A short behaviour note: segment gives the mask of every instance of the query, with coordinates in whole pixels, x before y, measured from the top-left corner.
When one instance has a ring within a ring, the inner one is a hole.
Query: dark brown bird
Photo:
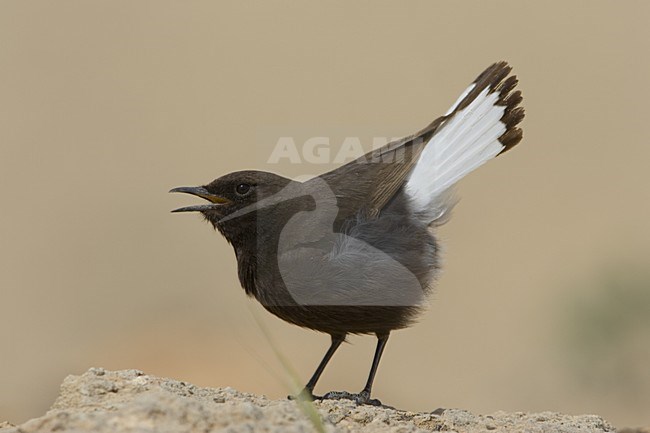
[[[431,229],[446,222],[454,203],[451,191],[456,182],[479,166],[516,145],[522,139],[522,131],[517,126],[524,116],[521,93],[514,90],[517,80],[507,63],[499,62],[486,69],[465,91],[447,113],[416,134],[386,145],[334,170],[304,182],[294,181],[268,172],[244,171],[227,174],[204,186],[176,188],[170,191],[192,194],[207,200],[208,204],[180,208],[173,212],[199,212],[232,244],[237,258],[239,279],[247,294],[254,297],[269,311],[287,322],[330,334],[331,346],[303,391],[310,396],[327,363],[348,334],[376,334],[378,342],[367,382],[361,393],[329,392],[323,398],[349,398],[359,403],[381,404],[370,396],[374,377],[390,331],[410,326],[422,308],[438,271],[438,244]]]

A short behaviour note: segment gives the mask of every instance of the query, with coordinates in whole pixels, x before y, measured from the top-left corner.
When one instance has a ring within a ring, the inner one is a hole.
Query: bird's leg
[[[361,392],[360,395],[366,399],[365,403],[378,405],[382,405],[380,401],[375,399],[375,400],[370,399],[371,391],[377,369],[386,344],[389,336],[388,332],[387,334],[377,335],[378,341],[371,368],[368,379],[364,388]]]
[[[316,370],[302,391],[297,397],[304,397],[312,399],[320,397],[314,397],[313,392],[315,386],[326,366],[340,345],[345,339],[346,334],[331,334],[331,344],[317,368]],[[290,400],[296,397],[289,396]]]
[[[357,394],[354,394],[343,391],[344,392],[329,392],[322,397],[325,399],[349,399],[361,404],[367,404],[379,406],[382,404],[379,400],[370,398],[372,387],[377,369],[384,349],[390,333],[385,334],[377,334],[378,341],[368,379],[365,386],[361,392]]]

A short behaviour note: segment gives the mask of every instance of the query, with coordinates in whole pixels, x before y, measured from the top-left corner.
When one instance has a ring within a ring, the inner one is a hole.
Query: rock
[[[93,367],[81,376],[68,376],[62,384],[60,395],[45,415],[17,426],[6,423],[0,424],[0,433],[63,432],[186,432],[190,433],[215,431],[240,432],[377,432],[415,433],[437,431],[460,432],[609,432],[615,429],[600,417],[593,415],[571,416],[548,412],[535,414],[498,412],[490,415],[475,415],[460,409],[439,409],[429,413],[415,413],[386,407],[358,406],[353,401],[316,401],[313,405],[286,400],[270,400],[265,397],[239,392],[231,388],[201,388],[188,383],[146,375],[139,370],[109,371]]]

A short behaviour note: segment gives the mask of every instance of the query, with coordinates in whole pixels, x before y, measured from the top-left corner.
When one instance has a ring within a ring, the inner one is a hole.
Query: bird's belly
[[[267,310],[286,321],[304,327],[328,333],[382,333],[409,326],[427,303],[427,297],[435,269],[433,255],[419,257],[408,255],[411,262],[409,267],[380,250],[362,244],[348,245],[336,251],[304,247],[294,249],[279,257],[277,274],[272,286],[259,290],[257,298]],[[413,269],[422,269],[420,273],[414,273]]]
[[[369,334],[373,333],[382,334],[393,330],[407,327],[413,323],[421,309],[417,307],[397,306],[352,306],[338,305],[318,306],[314,305],[308,306],[264,306],[268,311],[285,321],[303,327],[331,334],[343,334],[347,333],[362,334]]]
[[[345,233],[322,233],[315,242],[286,242],[277,254],[260,254],[257,259],[270,258],[256,268],[255,297],[267,310],[286,321],[304,327],[330,333],[380,333],[409,326],[427,303],[427,296],[437,269],[437,246],[434,238],[425,227],[407,224],[411,219],[396,218],[384,218],[355,226]]]

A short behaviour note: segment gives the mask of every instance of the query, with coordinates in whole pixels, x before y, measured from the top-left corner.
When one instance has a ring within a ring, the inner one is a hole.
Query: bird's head
[[[184,207],[173,210],[172,212],[200,212],[214,227],[218,229],[228,238],[243,230],[249,230],[254,227],[243,227],[250,224],[251,217],[255,217],[260,204],[265,203],[268,208],[269,198],[275,197],[294,181],[272,173],[253,170],[249,171],[240,171],[227,174],[203,186],[174,188],[169,192],[191,194],[207,201],[208,203]]]

